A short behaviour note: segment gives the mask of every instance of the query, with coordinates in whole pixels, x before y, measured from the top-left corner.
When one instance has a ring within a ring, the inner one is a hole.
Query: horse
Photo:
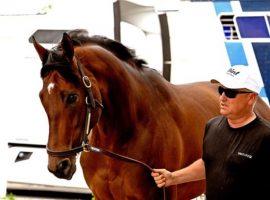
[[[101,36],[80,36],[64,33],[60,43],[50,50],[45,48],[33,38],[33,44],[42,62],[41,75],[43,85],[39,94],[41,102],[48,117],[49,131],[47,146],[48,158],[48,170],[59,178],[70,180],[76,170],[76,158],[80,153],[80,162],[85,180],[96,200],[153,199],[189,200],[198,196],[205,191],[205,180],[181,184],[161,189],[157,187],[151,175],[151,168],[165,168],[169,170],[176,170],[187,166],[202,156],[202,145],[205,123],[211,118],[219,114],[219,97],[216,85],[209,82],[198,82],[176,85],[169,82],[157,71],[148,67],[145,61],[136,57],[135,52],[117,41]],[[269,107],[259,98],[256,107],[257,114],[270,120]],[[133,159],[136,162],[128,162]]]

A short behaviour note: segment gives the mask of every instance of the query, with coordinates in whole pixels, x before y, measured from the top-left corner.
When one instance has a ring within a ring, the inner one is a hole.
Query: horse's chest
[[[126,199],[127,197],[131,197],[140,195],[145,196],[146,194],[137,186],[142,184],[140,183],[145,183],[144,187],[148,187],[145,179],[144,181],[145,173],[145,169],[135,164],[129,163],[124,162],[119,160],[115,160],[111,158],[107,158],[99,160],[101,161],[96,160],[97,164],[92,168],[93,170],[90,179],[90,185],[94,190],[97,196],[103,195],[102,200],[104,196],[112,196],[106,199],[118,199],[116,200]],[[138,199],[144,199],[143,198]]]
[[[127,196],[126,191],[123,187],[125,182],[130,182],[126,180],[126,176],[122,173],[118,171],[121,170],[121,166],[120,168],[115,168],[111,166],[104,167],[96,169],[95,174],[92,178],[93,178],[91,182],[91,187],[95,188],[95,192],[97,196],[101,195],[103,200],[104,195],[105,196],[111,196],[110,200],[111,199],[124,199],[124,196]]]

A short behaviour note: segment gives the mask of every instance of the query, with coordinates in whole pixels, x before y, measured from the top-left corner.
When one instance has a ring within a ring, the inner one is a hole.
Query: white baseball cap
[[[227,88],[234,89],[247,89],[253,92],[258,93],[259,93],[261,89],[258,78],[257,74],[250,69],[250,67],[242,65],[236,65],[232,67],[231,67],[227,70],[225,74],[218,76],[217,78],[211,79],[211,83],[219,83]]]

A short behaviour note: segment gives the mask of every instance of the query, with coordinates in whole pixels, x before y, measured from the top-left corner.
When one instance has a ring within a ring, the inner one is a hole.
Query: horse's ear
[[[36,40],[34,36],[33,35],[32,39],[34,46],[42,62],[45,62],[47,59],[49,52],[48,50],[39,44]]]
[[[72,62],[74,54],[74,49],[72,41],[70,37],[67,33],[64,33],[63,36],[61,43],[61,46],[63,50],[64,54],[70,62]]]

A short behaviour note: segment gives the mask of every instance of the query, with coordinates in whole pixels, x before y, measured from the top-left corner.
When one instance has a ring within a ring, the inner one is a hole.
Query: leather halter
[[[91,88],[91,82],[88,76],[85,75],[83,68],[78,58],[76,58],[79,71],[80,75],[87,92],[86,103],[86,108],[87,110],[86,115],[85,126],[83,134],[83,140],[81,146],[76,147],[69,150],[61,151],[55,151],[48,148],[48,146],[46,147],[47,151],[47,152],[50,156],[59,157],[63,157],[76,155],[78,153],[83,151],[86,152],[90,152],[100,153],[117,159],[122,160],[129,162],[135,163],[141,165],[145,167],[151,171],[153,171],[153,169],[148,165],[142,162],[135,159],[131,158],[115,153],[111,151],[96,147],[92,146],[88,143],[88,134],[89,136],[91,130],[90,127],[91,113],[91,109],[95,109],[97,106],[103,109],[103,105],[98,100],[94,99],[93,94]]]
[[[76,57],[77,64],[82,81],[86,89],[87,93],[86,100],[85,98],[86,108],[86,112],[85,127],[84,129],[82,142],[81,146],[76,147],[69,150],[61,151],[56,151],[49,149],[46,145],[47,153],[50,155],[56,157],[63,157],[75,155],[80,152],[83,151],[89,151],[88,136],[90,134],[91,128],[90,130],[91,113],[91,109],[95,109],[97,106],[103,109],[103,105],[98,100],[94,99],[93,94],[91,88],[91,82],[88,76],[86,76],[81,65],[80,61]]]

